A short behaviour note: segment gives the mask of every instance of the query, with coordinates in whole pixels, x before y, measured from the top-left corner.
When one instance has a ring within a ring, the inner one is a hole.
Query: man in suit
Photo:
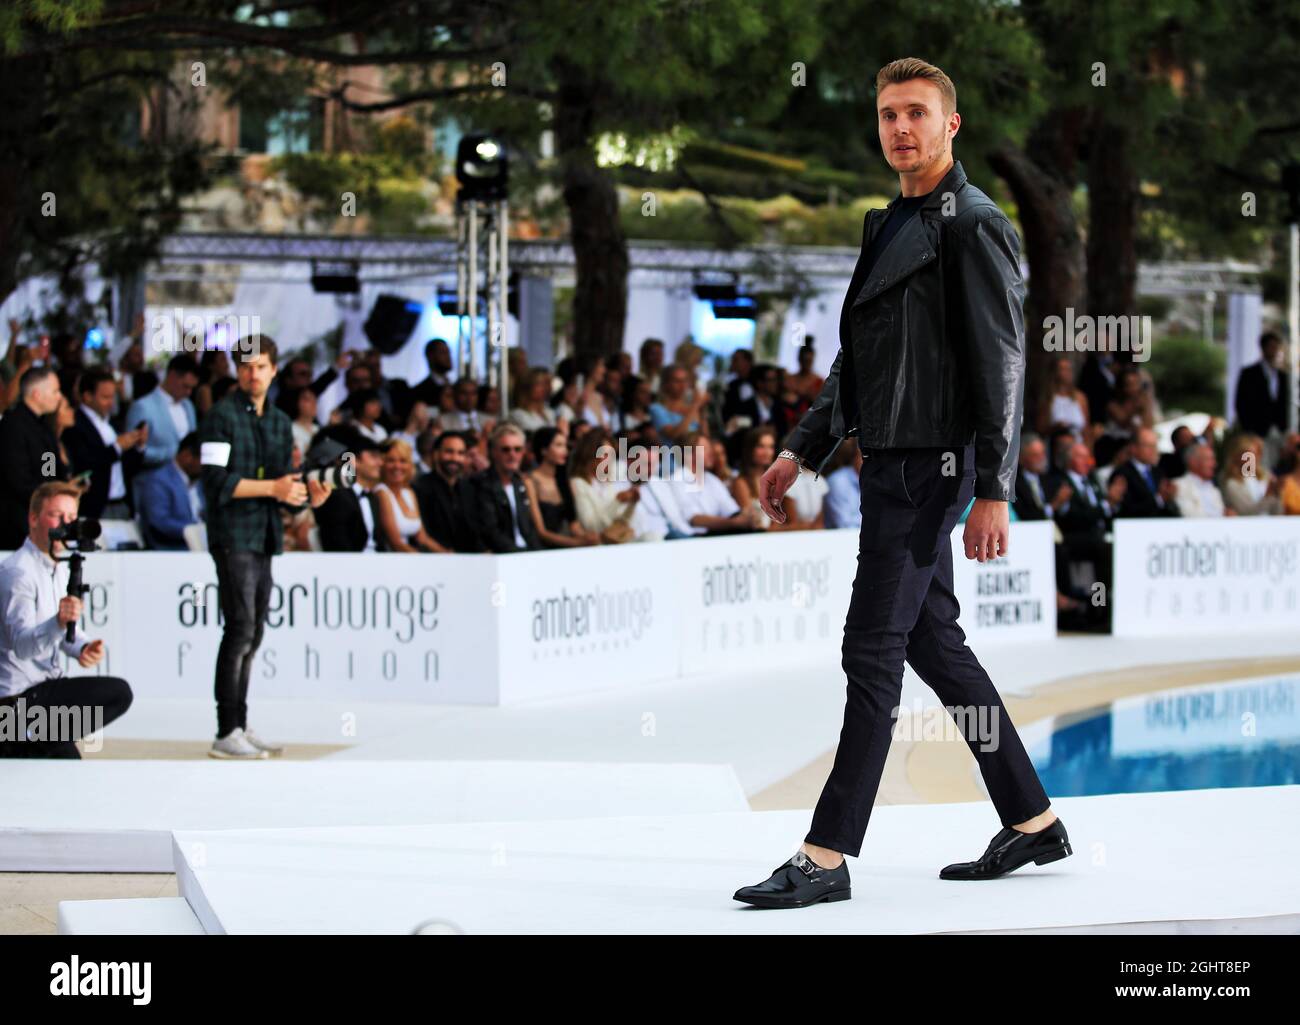
[[[1119,362],[1113,352],[1099,350],[1088,354],[1081,370],[1079,380],[1079,387],[1087,399],[1090,417],[1093,422],[1103,424],[1107,422],[1109,404],[1114,395]]]
[[[169,464],[175,457],[182,439],[197,428],[196,413],[190,397],[199,380],[198,366],[192,356],[182,352],[169,361],[164,378],[159,386],[132,403],[126,417],[127,426],[134,429],[142,423],[149,425],[143,456],[142,472],[147,472]]]
[[[431,411],[438,410],[443,390],[451,383],[452,359],[448,343],[443,338],[433,338],[426,343],[424,353],[429,372],[426,377],[411,387],[406,394],[404,408],[401,412],[401,419],[405,420],[415,402],[423,401]]]
[[[74,473],[90,472],[89,486],[80,503],[81,514],[90,518],[131,519],[132,513],[126,482],[128,472],[133,474],[142,459],[142,449],[147,437],[148,427],[117,433],[110,422],[119,387],[110,370],[94,368],[83,373],[77,386],[80,402],[73,427],[64,433],[63,440]]]
[[[34,492],[43,483],[67,479],[67,467],[61,455],[58,440],[43,418],[59,409],[62,399],[58,376],[49,364],[27,370],[20,379],[20,400],[0,418],[0,550],[15,550],[22,546],[27,535],[29,503]]]
[[[1068,500],[1069,492],[1058,480],[1053,484],[1050,477],[1045,444],[1039,435],[1025,431],[1022,435],[1018,472],[1016,480],[1013,507],[1018,519],[1031,521],[1054,518],[1055,512]]]
[[[475,487],[466,477],[465,468],[467,448],[464,436],[456,432],[445,432],[437,438],[431,457],[433,464],[431,471],[420,475],[412,484],[416,496],[425,530],[438,545],[450,552],[476,552],[482,550],[473,522],[475,495]]]
[[[1240,370],[1235,393],[1235,411],[1238,424],[1245,430],[1266,439],[1274,428],[1280,433],[1287,429],[1287,403],[1290,395],[1288,374],[1282,369],[1283,344],[1281,337],[1275,332],[1270,331],[1263,334],[1260,340],[1261,360]]]
[[[1186,425],[1181,425],[1172,432],[1171,440],[1173,447],[1173,452],[1161,454],[1158,463],[1158,467],[1165,477],[1171,480],[1176,480],[1186,474],[1186,465],[1183,452],[1198,439]]]
[[[1057,550],[1064,553],[1064,560],[1058,560],[1058,589],[1070,593],[1069,563],[1084,561],[1092,563],[1096,581],[1102,585],[1101,602],[1094,601],[1091,593],[1082,596],[1087,617],[1101,625],[1105,625],[1110,605],[1109,596],[1113,574],[1113,550],[1106,537],[1128,486],[1127,480],[1118,474],[1112,475],[1107,489],[1102,488],[1093,471],[1094,459],[1087,445],[1079,441],[1071,448],[1066,466],[1060,473],[1049,478],[1051,488],[1066,491],[1066,498],[1056,511],[1054,517],[1063,538]]]
[[[525,436],[522,430],[513,424],[505,423],[494,429],[489,440],[490,466],[474,478],[475,494],[474,509],[481,542],[488,551],[502,553],[537,550],[543,547],[532,519],[530,505],[519,470],[525,450]]]
[[[752,350],[742,348],[733,351],[730,360],[730,375],[726,388],[722,411],[724,423],[739,415],[753,415],[747,411],[746,404],[753,398],[754,390],[751,381],[754,364]]]
[[[322,549],[328,552],[371,552],[382,549],[374,492],[380,481],[382,459],[379,445],[355,430],[348,429],[348,443],[355,470],[355,479],[350,487],[335,488],[328,499],[314,511]]]
[[[1152,517],[1176,517],[1180,515],[1175,498],[1174,484],[1163,475],[1158,467],[1158,441],[1156,431],[1144,427],[1137,432],[1130,460],[1116,468],[1111,478],[1122,477],[1126,482],[1126,490],[1117,515],[1121,517],[1147,518]]]
[[[184,533],[186,527],[202,522],[204,514],[204,498],[199,482],[202,472],[198,432],[192,432],[184,438],[172,463],[140,478],[137,483],[138,517],[146,547],[156,550],[184,550],[188,548]]]

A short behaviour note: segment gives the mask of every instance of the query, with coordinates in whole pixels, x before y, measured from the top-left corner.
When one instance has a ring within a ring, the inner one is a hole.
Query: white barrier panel
[[[811,652],[839,651],[857,557],[858,531],[847,529],[670,541],[669,545],[681,614],[680,671],[686,675],[724,669],[797,667],[808,662]]]
[[[1055,636],[1056,626],[1054,541],[1051,522],[1045,521],[1018,521],[1011,524],[1008,554],[992,562],[980,563],[966,559],[963,541],[964,524],[958,524],[952,535],[954,570],[954,591],[961,608],[959,623],[969,640],[981,642],[1039,640]]]
[[[673,677],[678,673],[677,619],[671,550],[679,545],[673,542],[517,554],[495,558],[494,610],[498,616],[500,703],[607,689]],[[495,653],[486,650],[482,655],[485,660]]]
[[[321,556],[291,553],[273,560],[273,587],[263,639],[252,672],[249,691],[262,698],[326,697],[481,704],[497,704],[496,617],[493,605],[494,557],[467,555],[416,558],[408,555],[339,553]],[[165,699],[211,695],[221,630],[215,567],[210,555],[195,553],[95,553],[84,561],[91,590],[86,597],[83,626],[89,636],[105,640],[108,654],[98,673],[125,677],[138,695]],[[74,675],[82,671],[72,663],[67,670]]]
[[[857,530],[840,530],[704,539],[510,555],[290,554],[275,558],[270,606],[249,689],[260,698],[332,697],[456,704],[497,704],[602,690],[725,668],[799,668],[815,653],[838,652],[857,559]],[[97,673],[125,676],[140,697],[175,698],[211,696],[222,626],[212,557],[199,553],[96,553],[86,559],[85,630],[106,642],[107,656]],[[954,533],[955,589],[963,606],[961,623],[972,638],[1028,639],[1053,632],[1051,539],[1045,524],[1017,524],[1010,558],[982,568],[963,559],[959,529]]]
[[[1117,636],[1149,636],[1212,632],[1261,632],[1297,626],[1300,617],[1300,519],[1280,517],[1235,517],[1220,519],[1117,519],[1114,532],[1113,633]]]

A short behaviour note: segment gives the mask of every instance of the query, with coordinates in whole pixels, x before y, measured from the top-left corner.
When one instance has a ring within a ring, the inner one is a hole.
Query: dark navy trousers
[[[905,660],[948,708],[962,708],[978,723],[980,716],[996,718],[996,745],[988,745],[970,728],[963,733],[1004,827],[1023,822],[1047,810],[1050,802],[995,687],[969,647],[957,620],[960,606],[954,594],[951,532],[974,494],[974,445],[950,449],[883,449],[867,451],[860,477],[862,519],[857,570],[843,639],[842,664],[848,680],[845,713],[834,764],[815,809],[806,842],[858,857],[898,716]]]

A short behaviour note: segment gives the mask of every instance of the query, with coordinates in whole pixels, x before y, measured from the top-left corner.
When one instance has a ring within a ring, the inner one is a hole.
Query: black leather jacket
[[[863,449],[964,446],[974,440],[976,469],[975,498],[1013,500],[1019,448],[1026,357],[1023,306],[1026,289],[1020,271],[1018,238],[1009,220],[988,196],[968,182],[959,161],[889,243],[866,277],[861,254],[840,315],[841,347],[820,394],[785,443],[819,473],[842,440],[855,432]],[[868,213],[864,224],[863,255],[894,203]]]

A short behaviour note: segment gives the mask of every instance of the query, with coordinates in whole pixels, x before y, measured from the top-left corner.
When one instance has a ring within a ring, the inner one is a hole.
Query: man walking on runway
[[[783,523],[782,497],[805,467],[819,473],[843,438],[856,432],[864,457],[860,481],[862,519],[858,563],[843,641],[842,664],[848,679],[845,715],[834,763],[800,850],[762,883],[737,890],[734,899],[760,907],[799,907],[851,897],[846,855],[858,856],[879,785],[898,708],[905,659],[960,723],[997,721],[994,746],[966,735],[1003,826],[980,858],[941,869],[941,879],[993,879],[1032,861],[1040,865],[1070,855],[1070,844],[993,684],[969,648],[957,620],[950,533],[974,496],[964,533],[965,557],[983,562],[1008,553],[1008,501],[1013,497],[1022,417],[1025,350],[1018,238],[1006,215],[967,178],[951,147],[961,122],[953,83],[943,71],[916,58],[886,64],[876,77],[878,131],[885,158],[900,177],[900,196],[866,217],[862,252],[842,308],[839,351],[822,390],[760,482],[760,502],[770,518]]]

